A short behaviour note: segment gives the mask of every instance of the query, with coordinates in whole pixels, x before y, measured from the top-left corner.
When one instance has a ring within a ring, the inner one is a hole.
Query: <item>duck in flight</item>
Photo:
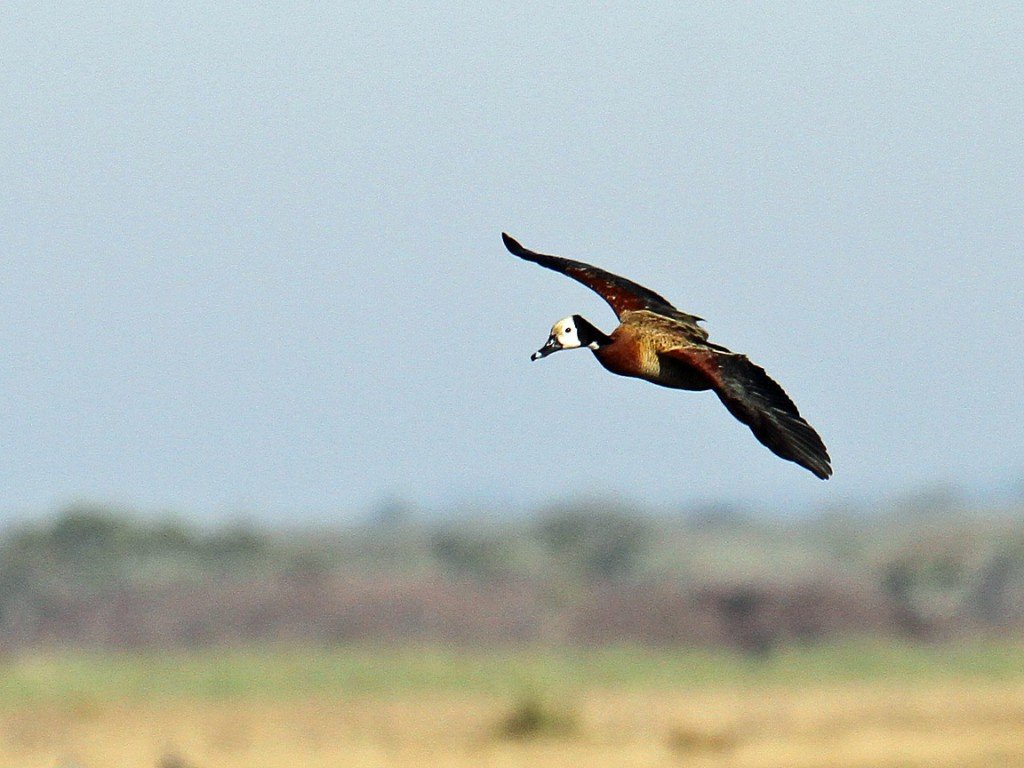
[[[745,356],[708,341],[708,333],[697,324],[702,318],[679,311],[662,296],[631,281],[585,263],[529,250],[506,233],[502,233],[504,244],[512,254],[575,279],[600,295],[613,309],[621,324],[608,336],[577,313],[554,323],[547,341],[530,359],[536,360],[565,349],[589,348],[604,368],[618,375],[640,378],[662,386],[695,391],[713,390],[731,414],[749,427],[758,440],[781,458],[797,463],[823,480],[833,475],[828,452],[817,432],[809,425],[782,387]]]

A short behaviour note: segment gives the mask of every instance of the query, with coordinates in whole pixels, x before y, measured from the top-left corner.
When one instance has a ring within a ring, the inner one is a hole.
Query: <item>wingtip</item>
[[[830,457],[822,444],[821,447],[821,454],[817,453],[806,456],[796,462],[806,468],[821,480],[828,480],[833,474],[833,470]]]
[[[523,246],[515,239],[506,232],[502,232],[502,239],[505,246],[513,255],[520,255],[524,250]]]

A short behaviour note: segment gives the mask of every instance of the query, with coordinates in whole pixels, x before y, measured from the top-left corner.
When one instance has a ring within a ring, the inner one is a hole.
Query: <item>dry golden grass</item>
[[[170,698],[141,703],[82,700],[4,706],[0,714],[0,766],[6,768],[106,768],[133,766],[148,768],[422,767],[455,768],[649,766],[712,768],[1001,768],[1024,767],[1024,680],[1011,681],[924,681],[756,686],[735,683],[726,687],[587,691],[558,704],[574,726],[519,739],[503,735],[501,727],[517,704],[509,698],[470,692],[408,692],[399,697],[365,696],[343,700],[321,695],[275,701],[259,697],[237,697],[223,700]]]

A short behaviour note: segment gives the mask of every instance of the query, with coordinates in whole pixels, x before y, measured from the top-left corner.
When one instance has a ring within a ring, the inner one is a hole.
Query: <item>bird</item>
[[[620,324],[608,335],[577,313],[555,322],[545,344],[530,357],[534,361],[566,349],[590,349],[603,367],[614,374],[642,379],[664,387],[695,391],[713,390],[732,416],[749,427],[755,438],[778,456],[799,465],[823,480],[833,475],[830,456],[820,436],[803,417],[784,389],[746,356],[709,341],[708,332],[698,324],[704,319],[678,310],[664,297],[637,283],[586,263],[531,251],[505,232],[501,233],[504,244],[511,254],[576,280],[600,295],[612,307]]]

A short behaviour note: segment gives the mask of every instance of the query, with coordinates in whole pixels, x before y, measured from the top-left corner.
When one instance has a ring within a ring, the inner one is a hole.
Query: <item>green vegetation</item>
[[[963,679],[1001,681],[1024,678],[1021,644],[981,642],[927,646],[891,643],[866,642],[788,649],[761,661],[726,651],[686,650],[654,650],[631,647],[581,650],[543,648],[460,651],[433,647],[374,651],[362,648],[317,649],[293,647],[216,649],[184,653],[37,653],[8,657],[0,665],[0,705],[55,701],[256,698],[276,699],[311,696],[403,696],[413,693],[468,693],[518,697],[524,712],[534,706],[523,691],[565,694],[589,690],[700,688],[741,685],[754,687],[826,684],[849,682],[888,682]]]

